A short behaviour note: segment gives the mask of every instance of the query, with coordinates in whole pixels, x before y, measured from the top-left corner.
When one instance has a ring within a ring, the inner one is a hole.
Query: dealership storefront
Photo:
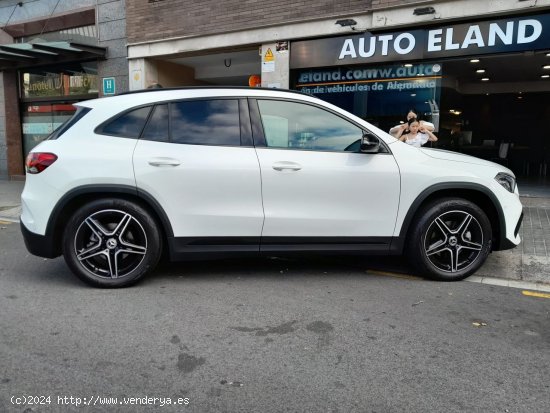
[[[550,111],[550,15],[540,14],[520,17],[513,17],[394,32],[369,33],[291,42],[291,88],[312,94],[346,109],[386,130],[403,120],[409,108],[415,108],[423,118],[434,123],[440,141],[432,146],[459,151],[506,164],[520,176],[545,176],[550,147],[546,142],[549,138],[545,123]]]
[[[261,76],[261,86],[295,89],[327,100],[386,130],[404,120],[407,111],[413,107],[426,119],[435,124],[438,141],[435,147],[463,152],[505,164],[519,176],[544,177],[550,156],[545,119],[550,119],[550,14],[547,7],[526,8],[522,3],[509,4],[513,11],[498,15],[494,11],[475,14],[475,8],[485,7],[482,3],[465,0],[453,2],[472,9],[470,18],[453,19],[454,8],[448,9],[449,18],[432,19],[421,25],[412,19],[414,5],[353,16],[358,22],[352,31],[349,26],[336,33],[334,20],[329,20],[281,25],[273,28],[244,30],[233,34],[194,37],[141,43],[129,46],[130,89],[146,88],[150,81],[158,81],[165,86],[210,85],[249,85],[249,79]],[[392,24],[377,28],[376,21],[402,21],[398,30]],[[243,43],[243,39],[255,39],[256,43]],[[207,44],[217,44],[214,49],[203,48]],[[433,2],[435,9],[440,9],[439,3]],[[370,29],[360,29],[362,23]]]

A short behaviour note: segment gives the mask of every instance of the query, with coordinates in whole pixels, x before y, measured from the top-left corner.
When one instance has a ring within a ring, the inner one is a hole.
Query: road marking
[[[9,221],[0,220],[0,225],[7,225],[12,223],[13,222]]]
[[[17,219],[14,219],[6,217],[2,217],[0,220],[0,223],[6,224],[13,223],[18,223],[21,222]]]
[[[528,296],[543,298],[549,298],[550,300],[550,294],[538,292],[536,292],[524,290],[522,293],[523,295]]]
[[[417,280],[422,280],[422,278],[405,274],[390,272],[374,270],[367,270],[367,273],[377,275],[390,277],[395,278],[414,280],[419,281]]]

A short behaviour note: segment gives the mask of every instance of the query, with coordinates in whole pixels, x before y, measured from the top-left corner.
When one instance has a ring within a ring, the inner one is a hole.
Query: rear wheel
[[[128,286],[136,282],[155,267],[161,254],[161,240],[160,233],[155,221],[145,209],[133,202],[117,199],[102,199],[90,203],[77,210],[70,219],[65,229],[63,243],[63,255],[69,267],[79,278],[91,285],[109,288]]]
[[[464,279],[476,271],[485,261],[491,249],[492,235],[492,230],[490,222],[485,213],[476,205],[468,200],[457,198],[447,198],[434,201],[423,208],[418,217],[408,241],[408,258],[419,274],[436,280],[453,281]]]

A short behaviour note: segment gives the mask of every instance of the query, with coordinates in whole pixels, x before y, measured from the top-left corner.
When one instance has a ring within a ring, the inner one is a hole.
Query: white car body
[[[92,109],[57,139],[45,140],[32,151],[57,154],[58,160],[41,173],[27,175],[22,201],[21,223],[29,237],[49,244],[50,248],[32,247],[33,241],[26,242],[31,252],[49,257],[61,254],[60,234],[65,206],[75,197],[84,194],[114,196],[118,193],[132,194],[150,203],[162,222],[172,258],[182,258],[185,252],[215,252],[211,245],[226,245],[225,252],[237,251],[336,250],[352,250],[380,254],[402,253],[409,226],[422,202],[440,190],[446,194],[475,192],[492,203],[492,209],[485,214],[500,227],[492,229],[496,237],[492,249],[509,248],[519,244],[518,225],[522,212],[517,186],[511,193],[494,178],[500,172],[513,177],[513,173],[501,165],[453,152],[411,147],[399,141],[365,121],[337,107],[310,96],[283,91],[241,88],[191,88],[178,90],[155,90],[81,102],[78,106]],[[321,107],[350,121],[379,138],[387,153],[371,153],[281,149],[257,145],[229,146],[178,144],[110,136],[94,132],[97,126],[128,109],[157,102],[208,98],[281,99]],[[219,244],[208,242],[202,248],[191,240],[232,239]]]

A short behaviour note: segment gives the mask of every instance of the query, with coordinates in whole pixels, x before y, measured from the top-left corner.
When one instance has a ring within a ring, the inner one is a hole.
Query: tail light
[[[55,154],[51,153],[40,152],[34,153],[30,152],[26,159],[26,172],[30,174],[37,174],[45,170],[49,166],[55,162],[58,158]]]

